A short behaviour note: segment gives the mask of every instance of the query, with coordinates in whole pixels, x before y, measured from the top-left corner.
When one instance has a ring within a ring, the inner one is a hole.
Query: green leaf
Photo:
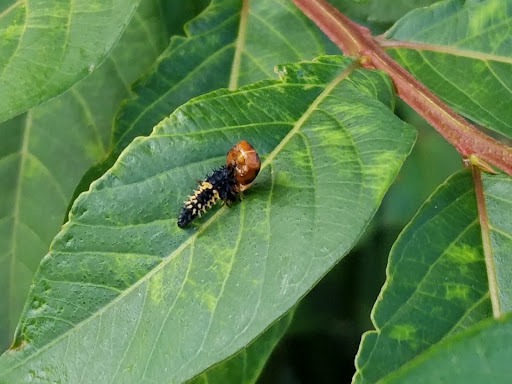
[[[54,241],[38,272],[17,332],[15,347],[0,358],[0,381],[15,382],[33,372],[41,372],[50,380],[124,383],[150,381],[180,382],[188,380],[244,347],[284,314],[352,247],[374,213],[414,141],[415,131],[389,111],[394,95],[389,79],[380,72],[356,69],[356,64],[344,57],[325,57],[316,61],[280,67],[281,81],[263,81],[232,92],[221,90],[191,100],[158,125],[150,137],[135,139],[112,168],[75,201],[69,221]],[[264,162],[259,177],[242,202],[213,210],[184,231],[176,227],[176,217],[182,203],[196,183],[194,179],[223,163],[228,148],[243,137],[257,148]]]
[[[82,192],[87,190],[91,182],[97,179],[111,167],[121,152],[135,137],[148,135],[156,124],[168,115],[176,108],[191,98],[219,88],[234,88],[265,78],[274,76],[274,66],[280,63],[310,59],[326,53],[326,49],[332,44],[323,41],[321,32],[289,0],[272,0],[246,1],[247,7],[242,0],[214,0],[210,6],[198,17],[185,26],[187,37],[176,36],[172,38],[170,45],[160,57],[151,73],[139,81],[133,89],[137,96],[125,104],[116,118],[110,156],[106,160],[90,169],[81,182],[74,194],[75,198]]]
[[[6,138],[0,142],[0,240],[0,280],[4,299],[0,300],[0,350],[6,349],[12,338],[32,279],[39,262],[47,252],[52,239],[60,229],[69,200],[80,178],[87,168],[104,156],[110,139],[112,122],[121,100],[129,94],[128,85],[147,68],[165,47],[167,40],[164,20],[157,1],[142,1],[130,24],[112,53],[96,71],[60,96],[0,125],[0,137]]]
[[[374,35],[380,35],[390,28],[392,24],[409,12],[416,8],[427,6],[441,0],[329,0],[328,2],[335,7],[353,21],[354,21],[369,28]]]
[[[483,174],[483,179],[484,193],[492,252],[492,256],[497,279],[498,297],[499,307],[502,312],[508,312],[512,310],[512,288],[511,284],[512,268],[512,263],[510,256],[512,253],[512,224],[510,219],[512,216],[512,179],[506,175],[491,176]]]
[[[480,234],[480,228],[477,218],[475,196],[470,172],[464,171],[450,178],[431,196],[399,237],[391,251],[387,271],[387,280],[372,312],[372,320],[377,331],[366,333],[363,337],[356,361],[355,383],[373,383],[413,358],[432,345],[475,322],[490,315],[491,311]]]
[[[368,15],[369,20],[384,23],[391,23],[395,22],[409,12],[417,8],[429,6],[441,0],[369,0],[370,5]]]
[[[30,108],[58,95],[89,74],[101,64],[116,43],[139,4],[140,0],[113,0],[109,1],[93,0],[56,1],[46,0],[36,2],[7,0],[0,8],[0,122],[26,111]]]
[[[391,372],[427,353],[430,348],[449,339],[455,334],[474,325],[492,314],[474,188],[470,172],[464,171],[453,175],[431,196],[399,237],[391,252],[387,272],[387,280],[373,310],[372,317],[376,330],[364,335],[356,361],[357,372],[354,383],[370,383],[377,382]],[[512,192],[512,182],[508,176],[491,176],[485,175],[484,179],[492,245],[499,284],[499,294],[504,311],[510,310],[511,294],[509,279],[512,262],[503,255],[509,255],[512,250],[510,239],[512,231],[509,220],[512,215],[512,208],[508,199]]]
[[[438,3],[428,8],[417,9],[404,17],[386,34],[386,38],[398,41],[388,48],[388,52],[409,71],[462,115],[482,125],[512,138],[512,109],[509,104],[512,94],[512,36],[509,31],[512,26],[512,0],[496,0],[474,1],[451,0]]]
[[[243,384],[255,383],[263,368],[272,350],[284,334],[288,327],[293,317],[293,312],[290,312],[266,331],[256,340],[247,347],[240,350],[237,354],[218,365],[214,366],[190,381],[191,384],[199,384],[201,383],[214,384],[236,383]]]
[[[479,383],[508,384],[512,375],[512,366],[510,362],[512,358],[512,314],[502,319],[496,320],[489,320],[433,348],[382,381],[384,383],[451,383],[456,384]]]
[[[247,2],[248,6],[244,9],[242,0],[215,0],[199,17],[187,24],[185,29],[187,37],[176,36],[160,58],[153,72],[136,84],[133,91],[138,95],[126,104],[117,117],[112,145],[116,157],[135,137],[149,134],[153,126],[166,117],[176,108],[193,97],[220,88],[235,89],[239,86],[248,84],[258,80],[274,76],[274,66],[280,63],[311,59],[326,52],[318,30],[311,23],[291,2],[283,0],[264,0]]]

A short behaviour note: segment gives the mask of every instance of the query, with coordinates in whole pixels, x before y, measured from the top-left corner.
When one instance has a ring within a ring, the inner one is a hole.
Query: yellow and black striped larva
[[[261,164],[260,158],[254,148],[247,141],[243,140],[233,146],[228,152],[226,156],[226,165],[216,169],[202,181],[192,195],[186,200],[178,218],[177,224],[180,228],[184,228],[188,224],[196,217],[199,216],[219,200],[223,200],[226,203],[230,203],[236,200],[240,193],[248,188],[259,172]]]

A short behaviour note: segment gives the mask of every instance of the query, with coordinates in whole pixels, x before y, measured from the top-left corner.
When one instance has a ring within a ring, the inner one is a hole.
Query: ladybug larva
[[[226,156],[226,165],[216,169],[202,181],[192,195],[186,200],[178,218],[177,224],[181,229],[188,224],[195,218],[199,216],[219,200],[229,204],[237,199],[241,192],[247,189],[258,174],[261,164],[259,156],[253,147],[247,141],[243,140],[233,146],[228,152]]]

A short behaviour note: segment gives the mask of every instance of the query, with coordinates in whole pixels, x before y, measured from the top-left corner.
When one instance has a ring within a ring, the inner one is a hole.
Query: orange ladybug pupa
[[[177,224],[181,229],[191,222],[195,217],[199,216],[219,200],[229,204],[237,199],[241,192],[248,188],[259,172],[261,164],[260,158],[254,148],[247,141],[243,140],[233,146],[228,152],[226,156],[226,164],[220,168],[216,169],[202,181],[192,195],[186,200],[178,218]]]
[[[236,183],[237,192],[241,192],[247,189],[258,174],[260,169],[261,163],[259,156],[253,147],[245,140],[241,140],[228,151],[226,158],[226,165],[234,168],[234,175]]]

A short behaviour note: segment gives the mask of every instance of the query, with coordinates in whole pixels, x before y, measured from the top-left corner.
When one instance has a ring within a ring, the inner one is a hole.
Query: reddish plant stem
[[[344,54],[357,57],[363,66],[367,68],[377,68],[386,72],[392,80],[399,96],[438,131],[449,142],[459,151],[463,157],[476,156],[496,166],[512,176],[512,149],[485,134],[469,123],[455,112],[396,62],[378,45],[368,29],[353,22],[324,0],[291,0],[341,49]]]

